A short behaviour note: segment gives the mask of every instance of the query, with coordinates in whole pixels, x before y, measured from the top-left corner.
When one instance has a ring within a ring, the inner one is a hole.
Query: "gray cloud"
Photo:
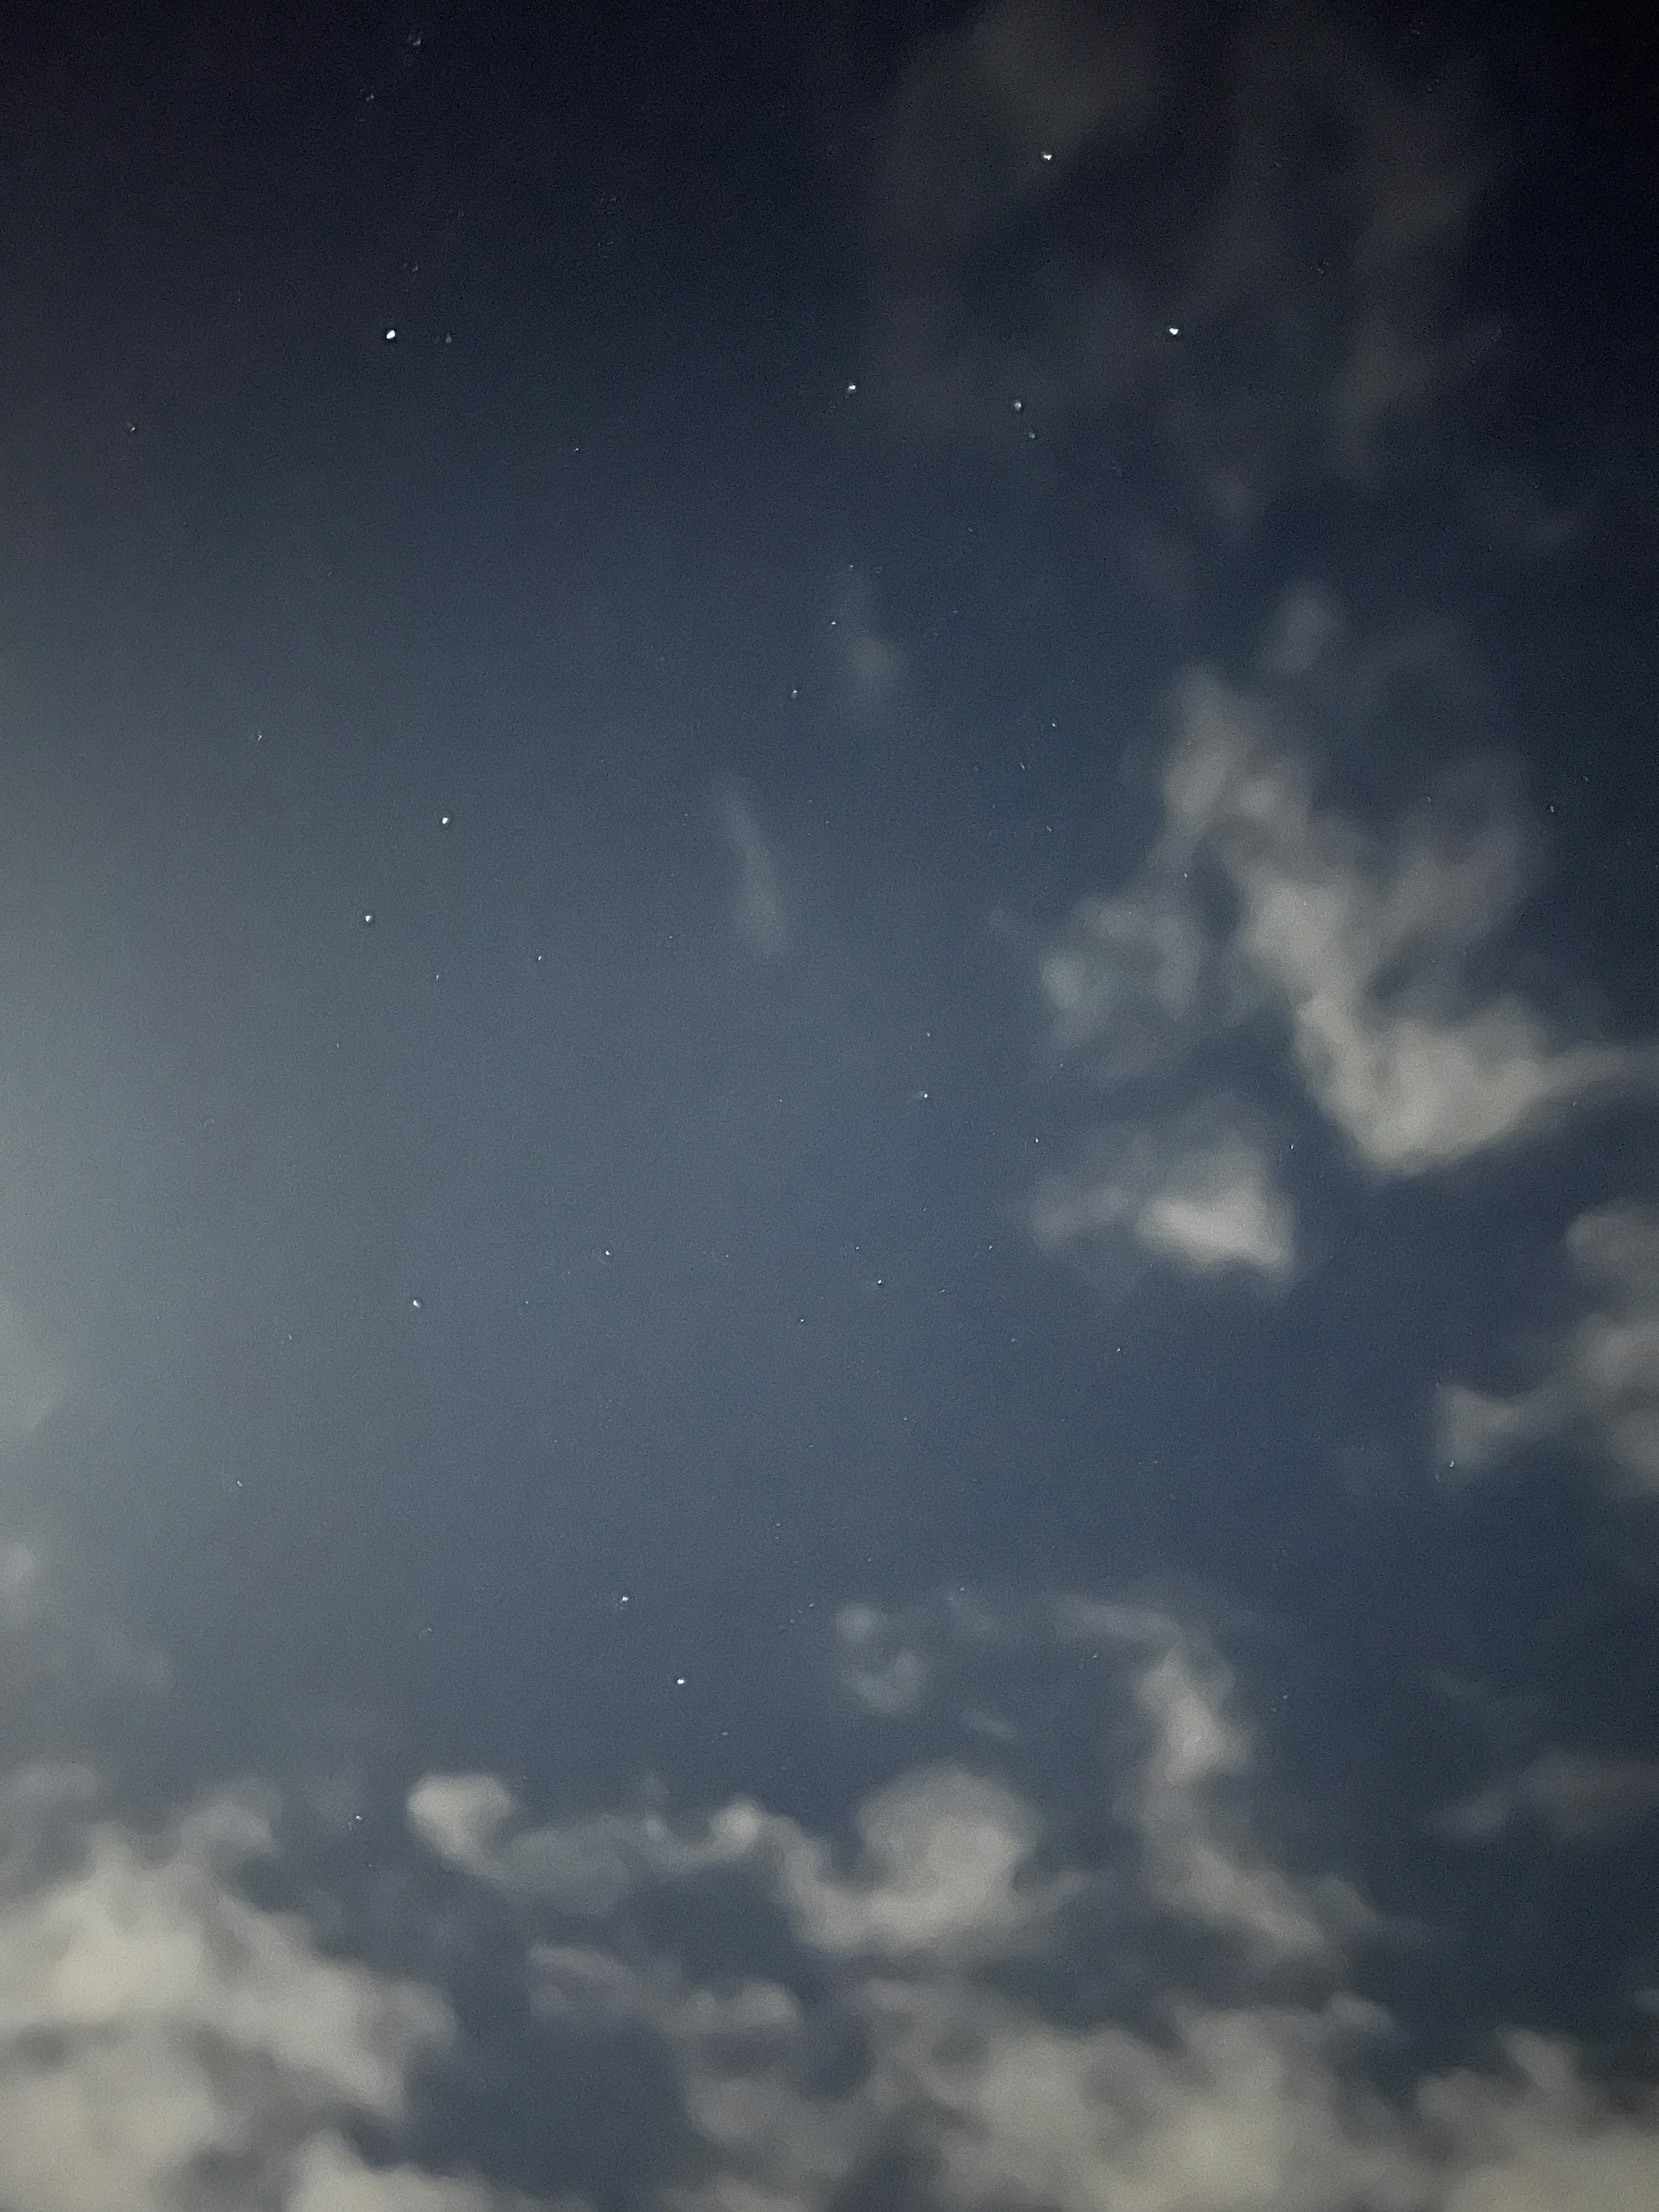
[[[1445,1474],[1462,1481],[1483,1474],[1540,1438],[1558,1438],[1602,1461],[1621,1487],[1634,1494],[1659,1494],[1659,1206],[1632,1201],[1616,1203],[1580,1216],[1569,1231],[1565,1247],[1575,1270],[1599,1302],[1558,1344],[1543,1377],[1532,1390],[1506,1399],[1459,1383],[1443,1386],[1437,1396],[1437,1457]]]
[[[1032,428],[1127,403],[1194,485],[1214,526],[1249,527],[1273,491],[1322,475],[1368,482],[1382,467],[1391,438],[1467,373],[1487,342],[1458,310],[1455,280],[1494,165],[1456,72],[1442,68],[1431,83],[1395,67],[1355,13],[1302,5],[1260,5],[1225,30],[1188,10],[1084,7],[1072,0],[1004,0],[916,49],[881,120],[871,196],[880,390],[902,417],[938,433],[989,432],[1018,397]],[[1072,216],[1079,200],[1108,204],[1110,216],[1083,231]]]
[[[1517,1825],[1534,1822],[1558,1840],[1576,1843],[1610,1840],[1659,1815],[1659,1766],[1649,1762],[1564,1751],[1547,1752],[1474,1795],[1445,1808],[1431,1823],[1434,1832],[1449,1839],[1473,1844],[1492,1841]]]
[[[1659,2108],[1590,2086],[1568,2046],[1516,2035],[1491,2068],[1434,2077],[1385,2096],[1372,2059],[1401,2050],[1388,2017],[1346,1987],[1349,1960],[1385,1925],[1346,1882],[1295,1876],[1249,1844],[1243,1797],[1261,1785],[1239,1685],[1205,1638],[1149,1606],[1073,1596],[1007,1612],[972,1601],[859,1622],[856,1643],[930,1651],[930,1681],[948,1680],[950,1650],[1103,1656],[1138,1720],[1137,1751],[1125,1761],[1121,1706],[1103,1698],[1103,1778],[1139,1847],[1139,1873],[1056,1860],[1030,1795],[960,1766],[914,1769],[866,1802],[850,1854],[748,1802],[675,1829],[656,1814],[633,1816],[629,1860],[639,1885],[695,1881],[716,1864],[782,1905],[813,1970],[798,1978],[699,1975],[625,1914],[596,1939],[526,1938],[538,2006],[559,2022],[633,2022],[670,2052],[699,2159],[661,2200],[684,2212],[819,2212],[882,2174],[926,2173],[930,2200],[963,2209],[1015,2199],[1090,2212],[1104,2203],[1152,2212],[1317,2212],[1335,2203],[1422,2212],[1571,2203],[1621,2212],[1659,2185]],[[1098,1921],[1120,1949],[1157,1924],[1199,1926],[1234,1941],[1231,1991],[1164,1978],[1155,2025],[1051,2012],[1006,1978],[1011,1960],[1038,1960],[1066,1976],[1081,1928]],[[567,1823],[480,1849],[499,1830],[507,1793],[478,1779],[420,1787],[410,1804],[416,1827],[534,1913],[563,1893],[540,1886]]]
[[[740,942],[757,958],[770,962],[787,951],[793,931],[777,858],[744,794],[731,787],[720,796],[719,822],[738,864],[738,877],[732,896],[732,925]]]
[[[1502,777],[1471,771],[1448,781],[1387,833],[1364,830],[1318,795],[1310,750],[1318,732],[1376,734],[1403,671],[1454,705],[1466,680],[1442,642],[1424,639],[1371,653],[1358,649],[1338,611],[1317,592],[1290,596],[1249,683],[1190,669],[1171,688],[1162,780],[1164,823],[1139,871],[1121,890],[1080,902],[1038,963],[1058,1053],[1082,1057],[1105,1085],[1171,1075],[1217,1036],[1276,1023],[1308,1097],[1368,1170],[1386,1176],[1420,1176],[1536,1130],[1577,1105],[1655,1081],[1653,1050],[1566,1036],[1516,994],[1477,988],[1474,967],[1511,915],[1528,881],[1528,837]],[[1079,1164],[1038,1186],[1027,1218],[1042,1248],[1120,1274],[1129,1248],[1197,1273],[1249,1272],[1272,1285],[1295,1273],[1294,1205],[1275,1182],[1266,1124],[1249,1104],[1213,1094],[1195,1108],[1110,1124],[1089,1134]],[[1624,1376],[1620,1453],[1633,1468],[1659,1455],[1638,1370],[1649,1290],[1625,1285],[1621,1320],[1579,1342],[1581,1370]],[[1485,1407],[1467,1392],[1447,1402],[1448,1431],[1474,1458],[1543,1418],[1544,1407]]]

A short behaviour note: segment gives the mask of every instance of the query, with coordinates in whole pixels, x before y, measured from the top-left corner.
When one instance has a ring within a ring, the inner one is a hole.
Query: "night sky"
[[[1641,2212],[1659,2198],[1659,94],[1644,10],[1087,0],[67,5],[0,21],[0,2209],[55,2212]]]

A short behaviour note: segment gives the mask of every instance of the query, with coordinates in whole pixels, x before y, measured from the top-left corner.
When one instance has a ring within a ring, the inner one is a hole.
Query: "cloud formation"
[[[793,933],[777,858],[744,794],[733,786],[723,792],[719,806],[719,823],[738,866],[731,909],[732,928],[743,946],[757,959],[773,962],[787,951]]]
[[[1292,1204],[1277,1186],[1268,1136],[1249,1113],[1218,1103],[1168,1125],[1128,1122],[1108,1126],[1092,1133],[1079,1166],[1042,1181],[1031,1198],[1031,1232],[1041,1249],[1110,1273],[1127,1242],[1145,1254],[1201,1276],[1249,1273],[1277,1287],[1289,1279],[1295,1266],[1295,1217]]]
[[[1557,1840],[1579,1844],[1612,1840],[1659,1815],[1659,1764],[1559,1750],[1545,1753],[1475,1794],[1445,1808],[1432,1821],[1433,1832],[1449,1839],[1472,1844],[1491,1842],[1521,1824],[1535,1823]]]
[[[1567,2047],[1517,2035],[1488,2063],[1384,2092],[1401,2051],[1390,2021],[1349,1985],[1351,1962],[1386,1926],[1346,1882],[1292,1875],[1249,1844],[1243,1800],[1261,1782],[1236,1680],[1205,1638],[1148,1606],[1073,1597],[1008,1612],[957,1599],[901,1620],[867,1607],[853,1644],[932,1650],[930,1680],[945,1697],[964,1690],[961,1656],[1101,1658],[1101,1784],[1130,1848],[1109,1863],[1064,1849],[1031,1792],[957,1764],[911,1769],[867,1799],[843,1847],[746,1801],[680,1826],[647,1812],[614,1829],[631,1884],[605,1890],[606,1914],[580,1940],[545,1926],[570,1908],[568,1865],[585,1851],[583,1821],[524,1828],[501,1787],[481,1778],[422,1782],[410,1802],[416,1832],[521,1907],[538,2006],[559,2022],[632,2023],[670,2052],[697,2155],[662,2201],[718,2212],[821,2209],[875,2183],[956,2208],[1017,2200],[1092,2212],[1103,2203],[1148,2212],[1319,2212],[1334,2203],[1437,2212],[1573,2202],[1599,2212],[1626,2212],[1659,2181],[1659,2110],[1589,2085]],[[700,1972],[672,1947],[678,1912],[636,1913],[654,1890],[687,1896],[716,1871],[750,1887],[757,1911],[782,1906],[799,1957],[771,1972]],[[1150,2014],[1132,1975],[1099,1978],[1098,1960],[1134,1961],[1153,1947],[1161,1957]],[[1194,1936],[1224,1946],[1182,1953]]]
[[[81,1770],[32,1768],[11,1777],[0,1813],[0,2200],[22,2212],[189,2212],[260,2202],[289,2212],[476,2212],[487,2193],[405,2168],[371,2169],[339,2130],[350,2113],[394,2122],[404,2109],[410,2068],[451,2032],[447,2009],[434,1991],[325,1954],[300,1920],[257,1909],[236,1892],[232,1859],[274,1846],[258,1812],[241,1799],[207,1802],[163,1834],[139,1836],[95,1814],[96,1781]]]
[[[1294,4],[1259,5],[1225,25],[1187,9],[1089,8],[1078,0],[1002,0],[915,48],[879,125],[871,193],[878,388],[897,416],[936,434],[988,434],[1018,398],[1033,437],[1076,417],[1127,410],[1197,494],[1212,529],[1249,529],[1274,492],[1323,477],[1369,483],[1401,428],[1416,422],[1481,359],[1486,337],[1459,309],[1455,279],[1495,165],[1456,70],[1403,68],[1353,11]],[[1081,223],[1078,210],[1104,205],[1109,218]]]
[[[1532,1390],[1506,1398],[1457,1383],[1443,1386],[1437,1397],[1437,1452],[1443,1473],[1461,1481],[1487,1472],[1539,1440],[1555,1439],[1585,1452],[1609,1469],[1617,1486],[1632,1495],[1659,1495],[1659,1205],[1623,1200],[1584,1214],[1571,1224],[1565,1243],[1574,1273],[1599,1301],[1557,1345],[1543,1377]]]
[[[1278,1029],[1306,1096],[1366,1172],[1385,1177],[1419,1176],[1540,1129],[1574,1108],[1655,1080],[1653,1052],[1565,1035],[1519,995],[1476,981],[1528,883],[1528,838],[1504,780],[1466,769],[1387,831],[1364,829],[1318,793],[1313,743],[1321,728],[1346,733],[1384,709],[1394,657],[1358,653],[1329,601],[1305,590],[1287,599],[1251,680],[1239,684],[1199,667],[1171,686],[1161,781],[1164,824],[1136,876],[1120,891],[1081,901],[1039,962],[1057,1052],[1084,1060],[1103,1085],[1170,1079],[1223,1035],[1259,1051],[1265,1024]],[[1280,1284],[1294,1272],[1294,1201],[1277,1188],[1261,1114],[1214,1093],[1198,1108],[1097,1129],[1079,1166],[1039,1187],[1029,1218],[1039,1244],[1085,1260],[1135,1247],[1195,1273],[1240,1267]],[[1638,1421],[1623,1449],[1639,1459]]]

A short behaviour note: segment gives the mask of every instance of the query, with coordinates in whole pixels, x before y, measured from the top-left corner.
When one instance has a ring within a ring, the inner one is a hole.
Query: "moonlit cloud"
[[[1659,2179],[1659,2113],[1589,2087],[1570,2046],[1512,2036],[1492,2063],[1382,2091],[1376,2057],[1401,2055],[1394,2024],[1347,1984],[1350,1964],[1387,1924],[1346,1881],[1295,1877],[1250,1844],[1244,1807],[1260,1780],[1244,1692],[1206,1638],[1148,1606],[1075,1596],[1007,1613],[984,1605],[932,1609],[935,1682],[948,1680],[952,1641],[995,1666],[1085,1651],[1103,1658],[1103,1777],[1139,1850],[1111,1869],[1044,1850],[1045,1814],[1032,1795],[961,1765],[913,1769],[866,1801],[849,1850],[748,1803],[672,1829],[654,1814],[635,1818],[629,1856],[639,1892],[699,1882],[715,1864],[752,1885],[757,1903],[782,1904],[804,1961],[799,1973],[701,1978],[672,1943],[676,1916],[618,1916],[612,1935],[579,1942],[532,1935],[538,1913],[568,1901],[539,1885],[537,1869],[559,1863],[556,1825],[526,1849],[478,1856],[477,1812],[493,1827],[504,1798],[479,1783],[420,1785],[410,1816],[428,1838],[458,1838],[467,1865],[526,1908],[527,1957],[538,2008],[562,2026],[631,2023],[671,2054],[699,2173],[662,2200],[704,2212],[806,2212],[870,2185],[875,2173],[927,2172],[932,2197],[962,2210],[1015,2197],[1094,2212],[1103,2203],[1147,2212],[1321,2212],[1334,2202],[1436,2212],[1571,2202],[1622,2212]],[[1229,1988],[1165,1970],[1154,2033],[1077,1995],[1049,2008],[1007,1977],[1016,1960],[1066,1987],[1097,1926],[1109,1947],[1135,1954],[1165,1932],[1197,1926],[1229,1942]],[[891,1620],[869,1608],[892,1649],[927,1644],[923,1615]],[[1139,1748],[1127,1759],[1115,1683],[1140,1721]],[[642,1924],[668,1934],[641,1948]],[[1542,1789],[1553,1806],[1574,1791]]]
[[[1295,1267],[1295,1218],[1291,1202],[1277,1188],[1267,1137],[1248,1116],[1217,1106],[1165,1127],[1124,1125],[1096,1131],[1078,1168],[1044,1180],[1032,1197],[1030,1217],[1033,1236],[1042,1250],[1072,1258],[1085,1267],[1121,1266],[1127,1247],[1199,1276],[1252,1272],[1273,1285],[1284,1283]]]
[[[787,949],[792,937],[792,927],[777,859],[746,797],[736,788],[728,788],[721,798],[719,811],[720,824],[736,859],[738,872],[732,898],[732,925],[739,940],[754,957],[763,961],[777,960]]]
[[[1546,1753],[1475,1794],[1446,1807],[1431,1823],[1435,1832],[1451,1840],[1473,1844],[1492,1841],[1515,1826],[1534,1822],[1559,1841],[1581,1844],[1613,1839],[1659,1816],[1659,1764],[1557,1750]]]
[[[1437,1457],[1447,1474],[1464,1480],[1498,1466],[1528,1443],[1552,1437],[1584,1451],[1609,1469],[1617,1486],[1634,1496],[1659,1493],[1659,1206],[1632,1201],[1616,1203],[1580,1216],[1568,1232],[1565,1247],[1574,1269],[1596,1304],[1559,1344],[1542,1378],[1532,1390],[1506,1399],[1459,1383],[1443,1385],[1437,1396]]]
[[[1084,1057],[1105,1085],[1171,1075],[1207,1043],[1277,1024],[1306,1096],[1370,1173],[1399,1178],[1445,1169],[1623,1090],[1654,1087],[1653,1051],[1565,1036],[1516,993],[1477,988],[1473,967],[1510,917],[1528,881],[1528,842],[1514,803],[1499,778],[1466,772],[1386,831],[1364,829],[1320,796],[1309,740],[1324,721],[1350,729],[1386,696],[1389,661],[1358,652],[1339,613],[1316,592],[1287,599],[1250,682],[1189,669],[1170,690],[1162,830],[1138,873],[1122,890],[1081,901],[1038,963],[1057,1052]],[[1042,1249],[1119,1268],[1127,1246],[1197,1273],[1243,1270],[1282,1283],[1295,1269],[1294,1210],[1277,1185],[1260,1115],[1218,1092],[1195,1109],[1099,1127],[1085,1139],[1081,1163],[1039,1185],[1028,1218]],[[1473,1458],[1510,1419],[1524,1427],[1538,1409],[1489,1413],[1465,1394],[1449,1416]],[[1585,1367],[1641,1367],[1629,1288],[1622,1332],[1580,1345]],[[1632,1402],[1619,1449],[1630,1464],[1644,1464],[1644,1413]]]
[[[1188,11],[1086,8],[1070,0],[1003,0],[915,48],[881,122],[871,190],[881,394],[902,420],[940,435],[992,435],[1019,398],[1034,438],[1074,418],[1129,408],[1201,500],[1212,530],[1249,529],[1276,491],[1322,477],[1374,482],[1401,428],[1419,421],[1481,360],[1490,339],[1461,309],[1455,278],[1492,172],[1492,158],[1455,70],[1426,82],[1397,68],[1355,15],[1314,6],[1256,6],[1224,29]],[[1111,179],[1111,217],[1085,234],[1068,217],[1103,173]],[[1207,67],[1192,67],[1190,42],[1202,37]]]
[[[8,1798],[8,1879],[0,1911],[0,2197],[22,2212],[172,2212],[260,2202],[298,2212],[455,2212],[485,2203],[482,2192],[406,2172],[370,2172],[335,2130],[349,2110],[392,2122],[404,2111],[409,2068],[451,2032],[446,2008],[433,1991],[323,1954],[299,1920],[260,1911],[238,1895],[201,1838],[229,1832],[204,1808],[195,1828],[143,1838],[88,1812],[88,1777],[71,1774],[58,1790],[39,1771],[30,1790]]]

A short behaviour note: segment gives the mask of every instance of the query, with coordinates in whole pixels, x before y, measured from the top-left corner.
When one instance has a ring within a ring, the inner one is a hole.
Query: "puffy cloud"
[[[1616,2102],[1584,2080],[1570,2050],[1539,2036],[1516,2033],[1504,2039],[1510,2071],[1507,2079],[1464,2073],[1426,2086],[1420,2099],[1424,2114],[1445,2147],[1445,2162],[1431,2201],[1440,2212],[1550,2212],[1565,2204],[1579,2212],[1638,2212],[1659,2191],[1659,2109],[1651,2095]]]
[[[1567,1233],[1567,1255],[1582,1280],[1601,1301],[1559,1342],[1543,1379],[1531,1390],[1506,1400],[1459,1383],[1442,1387],[1437,1400],[1438,1457],[1446,1473],[1462,1480],[1488,1470],[1531,1441],[1554,1437],[1588,1451],[1612,1469],[1621,1487],[1638,1496],[1659,1493],[1659,1206],[1620,1201],[1580,1216]]]
[[[1385,2014],[1345,1986],[1352,1957],[1383,1924],[1346,1883],[1296,1877],[1250,1842],[1247,1802],[1259,1771],[1238,1684],[1206,1639],[1154,1607],[1073,1596],[1006,1612],[970,1602],[873,1620],[889,1646],[926,1652],[934,1694],[951,1679],[950,1645],[981,1656],[1106,1659],[1101,1686],[1103,1778],[1138,1851],[1109,1869],[1065,1857],[1030,1792],[956,1765],[912,1770],[865,1802],[852,1852],[745,1802],[677,1831],[653,1814],[635,1819],[629,1855],[638,1887],[690,1882],[716,1863],[787,1916],[800,1957],[769,1973],[723,1966],[718,1952],[697,1970],[672,1948],[680,1914],[627,1915],[591,1940],[528,1940],[535,2002],[561,2029],[629,2027],[669,2052],[696,2154],[657,2198],[678,2212],[818,2212],[877,2185],[966,2211],[1012,2200],[1085,2212],[1311,2212],[1346,2203],[1382,2212],[1466,2212],[1565,2203],[1632,2212],[1659,2179],[1659,2114],[1647,2103],[1588,2085],[1567,2047],[1511,2038],[1495,2067],[1408,2081],[1405,2045]],[[477,1842],[499,1830],[505,1796],[472,1784],[416,1792],[417,1824],[532,1908],[562,1898],[535,1886],[534,1869],[560,1861],[552,1828],[533,1850]],[[1179,1948],[1163,1948],[1150,2018],[1090,1983],[1091,1957],[1144,1952],[1164,1932],[1194,1926],[1228,1940],[1231,1966],[1183,1972]],[[1551,1804],[1572,1793],[1539,1783]]]
[[[658,1809],[635,1815],[593,1814],[510,1833],[518,1808],[502,1784],[487,1777],[427,1777],[410,1795],[409,1820],[420,1839],[453,1863],[514,1893],[597,1918],[615,1911],[634,1889],[690,1881],[716,1869],[743,1869],[787,1914],[800,1942],[821,1954],[972,1956],[1028,1947],[1077,1894],[1077,1877],[1036,1873],[1042,1824],[1030,1806],[1008,1787],[951,1763],[910,1771],[868,1798],[857,1812],[857,1862],[845,1873],[823,1844],[787,1817],[739,1798],[696,1823],[673,1824]],[[1301,1883],[1262,1860],[1236,1806],[1224,1809],[1215,1786],[1249,1771],[1249,1742],[1233,1714],[1233,1678],[1202,1639],[1152,1609],[1071,1600],[996,1623],[1000,1650],[1042,1643],[1055,1656],[1081,1644],[1103,1647],[1125,1678],[1143,1753],[1115,1790],[1116,1808],[1140,1841],[1140,1876],[1149,1906],[1231,1939],[1261,1966],[1326,1960],[1375,1923],[1350,1887],[1335,1881]],[[897,1642],[900,1628],[868,1607],[861,1632]],[[934,1635],[960,1634],[950,1611],[932,1624]],[[921,1644],[922,1623],[904,1633],[904,1649]],[[984,1624],[970,1619],[964,1633],[982,1636]]]
[[[701,1862],[696,1847],[682,1845],[659,1814],[638,1820],[608,1814],[526,1831],[519,1826],[517,1801],[498,1778],[486,1775],[431,1775],[421,1780],[409,1796],[408,1815],[412,1831],[434,1854],[461,1869],[515,1893],[544,1896],[571,1913],[603,1919],[626,1897],[638,1878],[659,1863],[714,1863],[717,1846]]]
[[[0,1911],[0,2198],[20,2212],[179,2212],[257,2201],[302,2212],[454,2212],[483,2202],[478,2190],[413,2173],[371,2172],[334,2130],[347,2111],[394,2122],[404,2110],[408,2069],[449,2033],[447,2008],[431,1990],[322,1954],[300,1920],[258,1909],[234,1891],[222,1866],[227,1852],[266,1841],[246,1803],[198,1813],[162,1837],[142,1838],[88,1816],[90,1777],[38,1768],[16,1779],[6,1799],[7,1865]]]
[[[1017,2198],[1086,2212],[1108,2205],[1134,2212],[1231,2212],[1243,2205],[1289,2212],[1350,2200],[1404,2203],[1413,2162],[1387,2119],[1342,2089],[1327,2052],[1352,2036],[1359,2008],[1340,2004],[1329,2016],[1262,2008],[1178,2014],[1161,2045],[1111,2027],[1069,2034],[989,2002],[972,2008],[924,2000],[906,2005],[907,2065],[938,2117],[932,2126],[947,2201],[967,2205]]]
[[[325,2130],[312,2137],[295,2160],[284,2212],[479,2212],[495,2199],[476,2185],[453,2180],[405,2166],[386,2169],[370,2169],[337,2134]]]
[[[1022,1881],[1036,1838],[1030,1812],[1009,1791],[956,1767],[906,1776],[863,1805],[857,1818],[863,1864],[843,1877],[825,1846],[792,1820],[744,1798],[730,1802],[698,1826],[677,1827],[660,1814],[590,1816],[498,1838],[516,1808],[501,1784],[485,1778],[427,1777],[410,1795],[410,1822],[421,1839],[459,1866],[513,1893],[598,1919],[614,1911],[635,1887],[692,1880],[717,1869],[745,1868],[785,1910],[802,1942],[826,1953],[980,1948],[1011,1939],[1056,1900],[1053,1887]]]

